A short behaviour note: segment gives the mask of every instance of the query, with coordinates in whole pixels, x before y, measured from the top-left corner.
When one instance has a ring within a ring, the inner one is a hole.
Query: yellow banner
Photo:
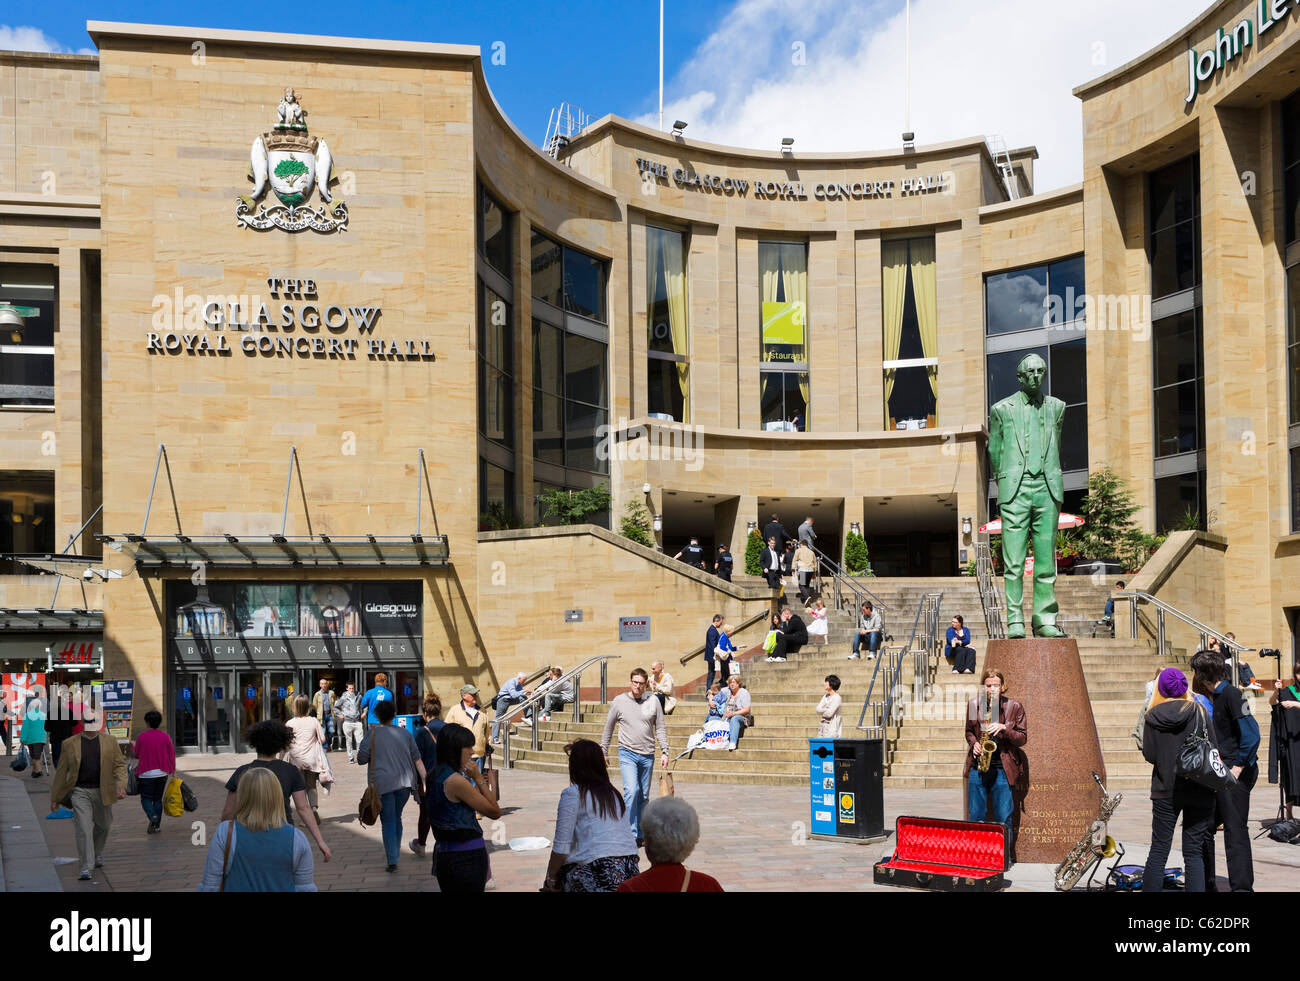
[[[784,302],[764,301],[762,305],[762,342],[766,345],[785,345],[802,346],[804,342],[804,331],[805,317],[804,304],[797,302]]]

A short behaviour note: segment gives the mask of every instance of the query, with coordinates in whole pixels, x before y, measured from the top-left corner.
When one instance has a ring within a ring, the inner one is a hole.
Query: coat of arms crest
[[[346,205],[334,199],[330,186],[333,180],[332,154],[325,140],[308,135],[306,113],[292,88],[287,88],[277,108],[277,120],[271,131],[257,137],[252,145],[247,176],[254,186],[251,194],[237,198],[236,220],[240,224],[260,231],[276,227],[289,231],[301,231],[309,228],[321,232],[345,231],[349,216]],[[257,204],[270,186],[280,204]],[[314,187],[318,192],[321,204],[313,207],[308,202]]]

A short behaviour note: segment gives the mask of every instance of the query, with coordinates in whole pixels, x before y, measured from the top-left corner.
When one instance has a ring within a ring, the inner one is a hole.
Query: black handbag
[[[196,796],[183,780],[180,786],[184,810],[187,812],[192,812],[198,809],[199,803]]]
[[[1177,777],[1189,780],[1199,785],[1216,792],[1236,785],[1236,778],[1224,763],[1217,749],[1208,739],[1208,727],[1204,710],[1197,704],[1197,721],[1187,734],[1176,761],[1175,772]]]

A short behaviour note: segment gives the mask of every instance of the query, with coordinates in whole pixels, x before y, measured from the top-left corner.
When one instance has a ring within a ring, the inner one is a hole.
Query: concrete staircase
[[[831,672],[841,677],[845,737],[858,736],[857,723],[878,662],[846,660],[854,624],[847,612],[832,613],[827,646],[808,645],[787,663],[765,663],[762,654],[742,665],[742,675],[752,696],[757,724],[746,732],[736,752],[702,750],[672,766],[678,781],[803,786],[807,781],[808,738],[816,734],[815,706],[822,693],[822,679]],[[944,591],[941,619],[944,627],[953,612],[965,614],[977,653],[977,675],[957,676],[941,663],[926,701],[886,731],[887,787],[960,789],[965,743],[963,735],[965,699],[975,692],[987,644],[975,581],[964,577],[938,580],[867,580],[873,592],[892,607],[886,626],[899,646],[907,640],[917,602],[926,591]],[[1076,636],[1111,787],[1133,791],[1149,786],[1150,770],[1131,736],[1146,684],[1162,666],[1185,666],[1185,655],[1160,663],[1147,643]],[[568,713],[540,726],[538,751],[528,748],[529,730],[521,726],[511,744],[517,767],[566,772],[563,744],[578,737],[599,741],[608,706],[589,702],[583,704],[583,721],[575,724]],[[677,680],[678,707],[668,720],[670,744],[675,756],[707,716],[701,677],[689,668],[670,663],[669,670]],[[1081,617],[1100,612],[1110,585],[1081,577],[1061,577],[1061,612]],[[1266,693],[1260,693],[1256,715],[1267,747],[1269,716]],[[912,683],[911,657],[904,659],[901,681],[908,698]],[[1029,717],[1031,752],[1035,727],[1049,723]],[[884,691],[883,665],[876,683],[877,694]]]

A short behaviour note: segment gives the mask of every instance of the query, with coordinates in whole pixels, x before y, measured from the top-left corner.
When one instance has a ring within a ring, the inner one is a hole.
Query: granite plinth
[[[1016,788],[1017,806],[1013,820],[1015,860],[1024,863],[1060,863],[1099,814],[1102,795],[1091,773],[1106,777],[1099,739],[1077,644],[1073,639],[1024,638],[988,640],[985,664],[1000,669],[1005,677],[1004,693],[1024,705],[1028,740],[1023,751],[1027,761],[1026,772]]]

